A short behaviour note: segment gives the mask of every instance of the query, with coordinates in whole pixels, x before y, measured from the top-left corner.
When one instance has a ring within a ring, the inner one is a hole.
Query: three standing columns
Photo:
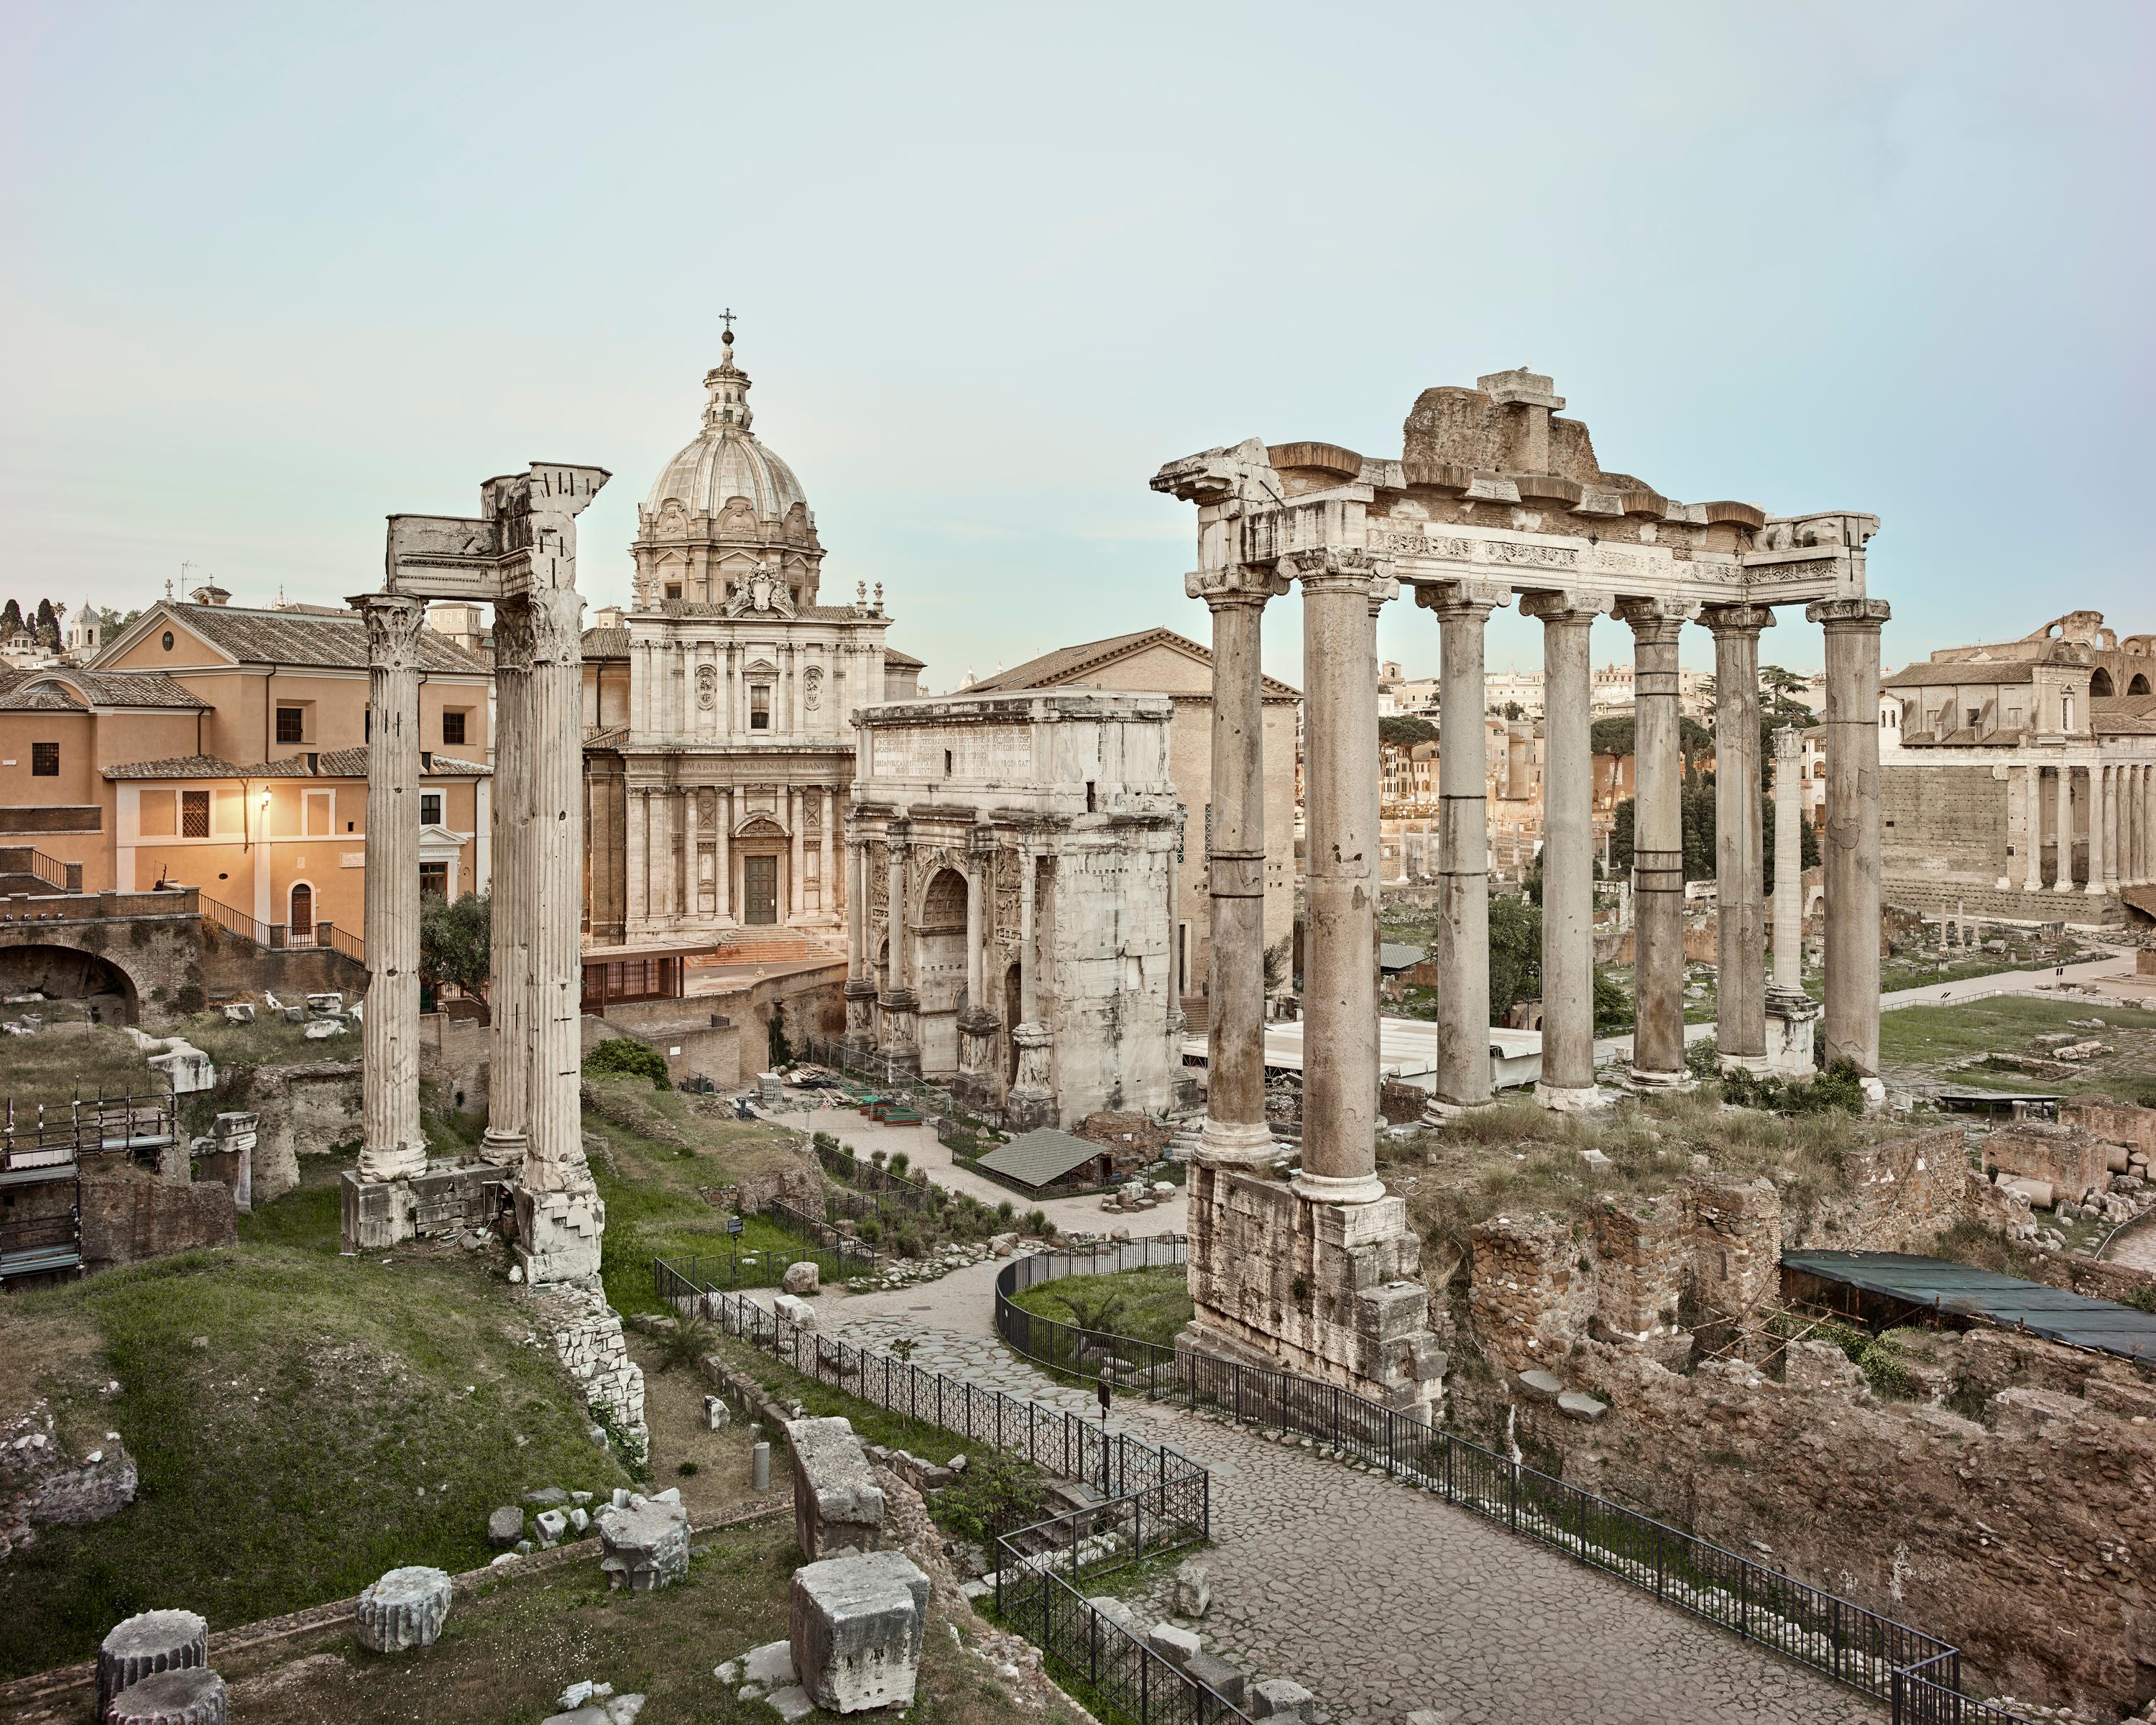
[[[1819,602],[1807,607],[1806,618],[1824,626],[1826,678],[1825,730],[1827,778],[1824,851],[1825,1005],[1825,1058],[1830,1065],[1845,1060],[1855,1066],[1870,1090],[1878,1092],[1881,952],[1881,792],[1878,728],[1881,631],[1892,610],[1882,599],[1857,598]]]
[[[1488,874],[1484,631],[1489,615],[1511,597],[1503,586],[1462,582],[1418,588],[1417,603],[1436,613],[1440,622],[1439,911],[1435,945],[1439,968],[1447,983],[1439,1002],[1433,1095],[1424,1117],[1430,1124],[1492,1100],[1489,1046]]]
[[[1378,608],[1397,588],[1367,551],[1326,549],[1281,559],[1282,572],[1291,564],[1302,585],[1308,748],[1305,773],[1308,934],[1305,962],[1305,1047],[1314,1052],[1305,1069],[1303,1158],[1294,1189],[1304,1198],[1328,1204],[1365,1204],[1386,1196],[1374,1168],[1379,1067],[1376,979],[1379,793],[1375,619]]]
[[[1543,1106],[1565,1111],[1589,1108],[1598,1101],[1594,1069],[1594,875],[1590,628],[1595,616],[1610,608],[1608,596],[1554,591],[1523,595],[1520,609],[1544,624],[1545,748],[1543,871],[1543,1066],[1535,1096]]]
[[[1265,835],[1263,798],[1261,626],[1264,605],[1284,584],[1266,568],[1231,564],[1188,577],[1187,593],[1206,601],[1212,616],[1214,675],[1210,731],[1211,814],[1207,862],[1210,912],[1209,1010],[1207,1106],[1199,1153],[1217,1164],[1256,1164],[1271,1158],[1274,1142],[1266,1119],[1263,1063]]]
[[[421,1130],[418,1089],[419,927],[418,785],[420,773],[419,650],[425,601],[402,595],[373,594],[359,600],[369,635],[371,737],[368,757],[368,862],[363,893],[369,986],[362,1020],[365,1069],[372,1081],[365,1085],[359,1179],[369,1183],[406,1180],[427,1171],[427,1144]]]
[[[1650,598],[1622,601],[1618,612],[1635,634],[1635,1036],[1631,1076],[1641,1087],[1677,1088],[1687,1081],[1684,1049],[1682,917],[1685,875],[1681,827],[1681,763],[1678,639],[1688,609]]]
[[[1708,609],[1702,619],[1713,634],[1716,649],[1716,779],[1718,1041],[1722,1066],[1763,1071],[1766,1065],[1764,948],[1764,863],[1758,700],[1759,635],[1775,621],[1768,607],[1724,607]]]

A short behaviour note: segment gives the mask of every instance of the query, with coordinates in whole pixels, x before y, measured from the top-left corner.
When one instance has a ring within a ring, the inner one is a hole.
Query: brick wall
[[[82,1233],[85,1266],[91,1271],[159,1258],[199,1247],[236,1244],[236,1214],[231,1189],[215,1181],[180,1183],[164,1180],[140,1170],[131,1169],[82,1176]]]
[[[1881,768],[1882,870],[1887,899],[1896,897],[1895,885],[1904,877],[1916,882],[1989,889],[2008,871],[2005,785],[1994,778],[1991,766],[1922,766],[1897,762]]]

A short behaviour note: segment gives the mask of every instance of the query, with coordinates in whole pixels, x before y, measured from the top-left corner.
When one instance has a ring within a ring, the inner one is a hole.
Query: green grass
[[[1931,1080],[1961,1088],[2102,1095],[2130,1103],[2156,1106],[2156,1013],[2120,1007],[2113,1003],[2079,999],[2056,1002],[2010,996],[1984,1000],[1906,1008],[1881,1014],[1881,1069],[1890,1078]],[[2045,1055],[2035,1038],[2047,1033],[2079,1034],[2110,1045],[2114,1053],[2083,1063],[2073,1075],[2057,1077],[2004,1070],[1949,1070],[1960,1060],[1992,1052]],[[2102,1030],[2075,1032],[2069,1020],[2102,1019]]]
[[[1060,1323],[1168,1346],[1195,1315],[1184,1269],[1180,1266],[1158,1266],[1096,1276],[1067,1276],[1024,1290],[1012,1298],[1013,1305]]]
[[[525,1345],[530,1327],[495,1272],[452,1248],[346,1259],[336,1253],[336,1167],[310,1158],[304,1185],[244,1220],[239,1248],[190,1253],[16,1298],[11,1309],[30,1321],[86,1332],[97,1369],[49,1388],[79,1430],[90,1420],[122,1432],[141,1472],[138,1501],[115,1518],[83,1527],[49,1527],[0,1570],[0,1678],[88,1656],[112,1623],[138,1610],[181,1602],[204,1614],[217,1630],[356,1593],[389,1567],[424,1563],[456,1571],[486,1562],[486,1514],[544,1484],[603,1492],[629,1481],[610,1455],[589,1443],[578,1399],[549,1352]],[[107,1402],[94,1389],[109,1376],[122,1388]]]
[[[92,1098],[100,1094],[145,1093],[165,1089],[164,1076],[149,1066],[146,1057],[121,1030],[105,1025],[65,1029],[49,1028],[32,1036],[7,1038],[5,1077],[0,1083],[0,1092],[13,1099],[19,1117],[27,1105],[33,1111],[37,1102],[63,1103],[77,1096]],[[5,1008],[3,1014],[11,1020],[40,1009],[30,1006]]]

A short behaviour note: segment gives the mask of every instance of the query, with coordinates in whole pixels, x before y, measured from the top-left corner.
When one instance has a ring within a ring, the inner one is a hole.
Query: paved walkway
[[[2116,1240],[2104,1261],[2128,1267],[2156,1273],[2156,1214],[2135,1223]]]
[[[1411,1709],[1435,1707],[1452,1725],[1714,1725],[1730,1721],[1877,1725],[1882,1710],[1853,1693],[1425,1494],[1237,1428],[1152,1404],[1118,1403],[1111,1425],[1194,1456],[1213,1471],[1212,1611],[1198,1628],[1208,1645],[1250,1676],[1291,1676],[1316,1692],[1337,1725],[1397,1725]],[[1086,1413],[1094,1399],[1055,1384],[986,1336],[992,1266],[983,1266],[928,1287],[820,1303],[827,1331],[866,1347],[911,1339],[913,1363]],[[933,1322],[975,1298],[978,1321],[951,1328]],[[1168,1580],[1144,1604],[1163,1615]]]

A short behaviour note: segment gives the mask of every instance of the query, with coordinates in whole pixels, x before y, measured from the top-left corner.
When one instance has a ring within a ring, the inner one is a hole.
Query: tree
[[[1440,734],[1438,727],[1426,718],[1414,715],[1394,715],[1379,717],[1379,741],[1383,747],[1407,748],[1420,743],[1438,742]]]
[[[466,893],[453,901],[430,894],[422,897],[420,920],[420,968],[423,982],[437,990],[444,983],[452,983],[468,993],[485,999],[490,973],[490,896]]]
[[[1597,1036],[1621,1034],[1634,1028],[1634,1005],[1632,999],[1621,984],[1599,966],[1594,971],[1593,1000],[1594,1030]]]
[[[1502,896],[1491,899],[1489,905],[1489,1003],[1491,1023],[1502,1019],[1515,1003],[1537,998],[1541,993],[1542,911],[1523,897]]]
[[[60,642],[59,621],[49,598],[41,598],[38,602],[36,613],[35,634],[38,639],[48,647],[57,648]]]
[[[11,597],[0,608],[0,637],[12,636],[22,629],[23,615],[19,603]]]
[[[1633,798],[1626,798],[1619,803],[1614,811],[1610,849],[1610,872],[1614,877],[1623,878],[1630,875],[1635,863],[1635,803]]]
[[[583,1059],[581,1070],[588,1076],[625,1076],[647,1078],[657,1090],[670,1088],[665,1057],[656,1049],[626,1035],[613,1037],[597,1044]]]
[[[1508,721],[1520,721],[1525,716],[1524,711],[1519,703],[1514,700],[1507,700],[1504,705],[1503,716]]]
[[[1635,754],[1635,725],[1633,717],[1620,716],[1595,721],[1590,727],[1590,747],[1594,754],[1618,757]],[[1680,750],[1686,763],[1712,752],[1712,737],[1707,728],[1686,716],[1680,719]]]

